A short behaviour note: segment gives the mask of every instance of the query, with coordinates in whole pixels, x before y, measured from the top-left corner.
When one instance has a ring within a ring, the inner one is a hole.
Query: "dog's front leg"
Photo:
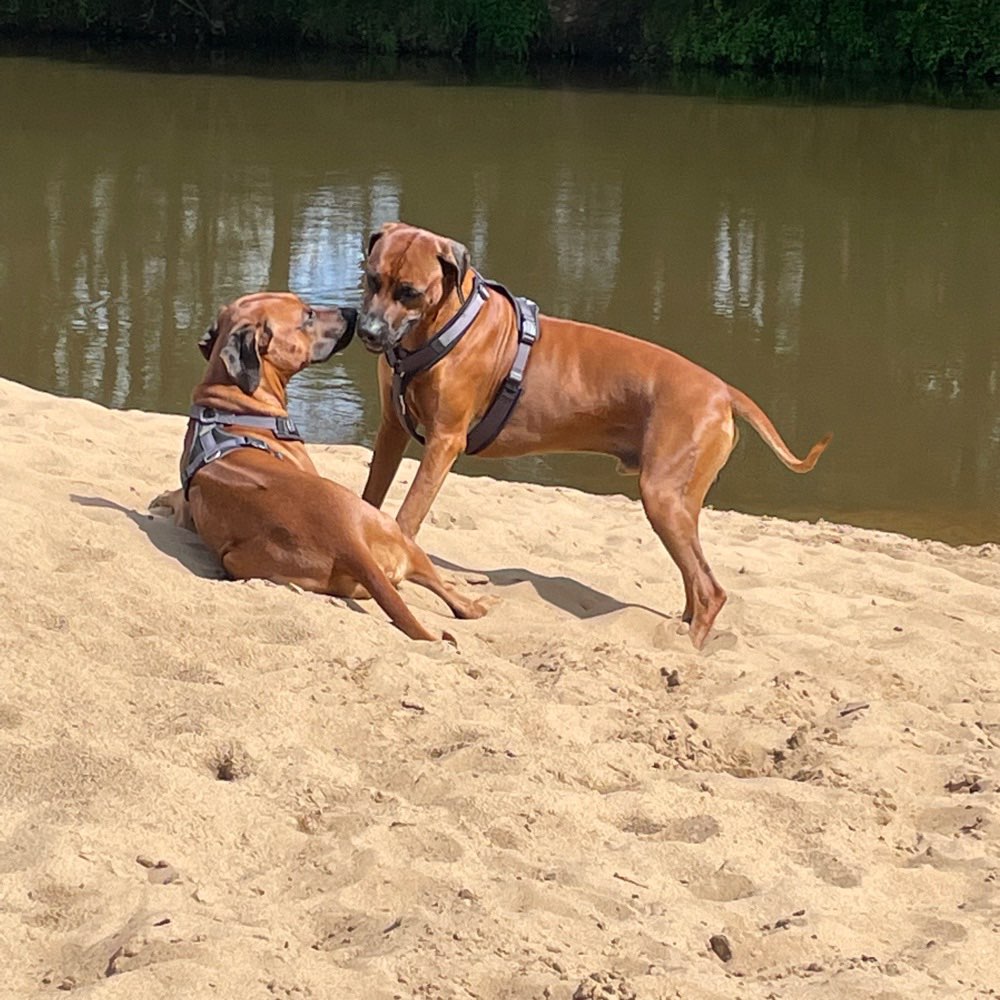
[[[408,441],[408,435],[391,408],[383,410],[367,480],[362,493],[363,500],[380,509],[399,466]]]
[[[397,522],[405,535],[414,539],[454,462],[465,447],[466,435],[464,428],[458,432],[443,434],[439,432],[428,435],[426,448],[413,482],[396,517]]]
[[[164,511],[172,518],[176,526],[193,532],[195,532],[196,528],[190,512],[190,506],[184,495],[183,489],[175,489],[160,494],[149,503],[148,509]]]

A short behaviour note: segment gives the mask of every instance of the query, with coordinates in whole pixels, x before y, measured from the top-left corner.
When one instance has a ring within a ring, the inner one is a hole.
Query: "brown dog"
[[[179,522],[189,517],[205,544],[217,555],[228,574],[235,579],[261,578],[295,585],[310,591],[352,598],[371,596],[410,639],[438,639],[416,619],[395,588],[406,579],[430,589],[445,601],[458,618],[478,618],[485,612],[483,606],[459,595],[444,583],[423,551],[390,519],[338,484],[319,476],[286,412],[286,385],[293,375],[310,364],[324,361],[346,346],[353,335],[357,312],[347,309],[313,309],[289,292],[246,295],[220,310],[216,325],[199,344],[209,363],[204,377],[193,393],[194,405],[181,460],[182,489],[162,495],[151,506],[168,507]]]
[[[697,531],[703,499],[736,444],[734,414],[748,421],[788,469],[801,473],[811,470],[833,436],[827,434],[801,461],[790,451],[764,412],[746,395],[685,358],[665,348],[614,331],[543,315],[538,322],[540,334],[527,359],[521,394],[502,429],[480,452],[487,457],[513,457],[532,453],[586,451],[617,456],[625,472],[638,472],[641,498],[649,521],[682,573],[685,591],[684,619],[695,647],[700,649],[727,597],[704,559]],[[382,413],[363,499],[380,508],[409,439],[402,418],[425,429],[426,446],[413,482],[396,517],[405,535],[414,537],[453,464],[495,398],[513,386],[507,376],[520,352],[516,309],[508,296],[495,289],[483,290],[463,245],[407,224],[390,223],[370,237],[365,273],[366,290],[358,325],[359,337],[370,351],[384,354],[378,366]],[[408,373],[393,393],[393,373],[386,352],[397,367],[416,357],[439,353],[419,374]],[[439,330],[456,330],[477,294],[484,299],[467,330],[445,349]]]

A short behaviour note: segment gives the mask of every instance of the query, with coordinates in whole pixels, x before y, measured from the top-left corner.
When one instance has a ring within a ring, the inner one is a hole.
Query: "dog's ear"
[[[379,230],[372,232],[369,237],[367,242],[366,257],[370,256],[373,249],[378,240],[387,233],[394,229],[404,225],[405,224],[397,221],[384,223]]]
[[[240,389],[248,395],[253,395],[260,383],[261,374],[260,367],[261,348],[265,349],[270,339],[270,329],[265,327],[266,342],[259,343],[255,327],[246,325],[234,331],[229,337],[219,355],[227,371]]]
[[[219,333],[217,325],[213,325],[205,333],[198,342],[198,347],[206,361],[210,359],[211,354]]]
[[[447,245],[447,251],[438,254],[438,258],[446,277],[450,276],[454,282],[460,302],[464,302],[464,298],[462,288],[464,280],[470,266],[470,257],[469,252],[465,245],[456,241],[448,240]]]

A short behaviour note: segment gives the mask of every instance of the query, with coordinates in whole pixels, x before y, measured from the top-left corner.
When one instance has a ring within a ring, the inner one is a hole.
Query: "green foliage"
[[[375,0],[362,4],[348,0],[304,0],[289,6],[289,22],[296,21],[302,38],[306,41],[383,53],[409,52],[458,54],[472,51],[489,56],[526,58],[544,23],[547,12],[544,0],[409,0],[401,3],[394,0]]]
[[[95,36],[210,40],[214,42],[298,43],[380,54],[415,53],[523,59],[550,51],[553,44],[605,53],[607,60],[759,70],[772,68],[918,74],[981,80],[1000,80],[1000,0],[617,0],[575,0],[573,23],[586,27],[552,32],[554,0],[161,0],[0,0],[0,30]]]
[[[297,42],[378,53],[480,54],[495,57],[526,59],[549,17],[545,0],[305,0],[133,0],[0,0],[0,29],[55,33],[78,33],[108,36],[235,39],[250,38],[265,42]]]
[[[650,0],[642,21],[642,46],[645,59],[691,65],[750,68],[787,68],[888,71],[987,78],[1000,76],[1000,3],[993,0],[718,0]]]
[[[976,77],[1000,74],[1000,4],[993,0],[924,0],[920,3],[906,4],[897,19],[895,43],[902,50],[908,52],[914,68],[931,73],[945,72]]]

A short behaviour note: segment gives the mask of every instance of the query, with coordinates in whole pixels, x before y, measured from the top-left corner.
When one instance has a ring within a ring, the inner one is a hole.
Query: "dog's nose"
[[[358,310],[350,307],[340,307],[341,314],[347,325],[348,330],[353,330],[357,327]]]
[[[359,316],[357,322],[357,331],[363,339],[374,341],[379,340],[384,331],[385,326],[384,321],[379,318],[368,313]]]

